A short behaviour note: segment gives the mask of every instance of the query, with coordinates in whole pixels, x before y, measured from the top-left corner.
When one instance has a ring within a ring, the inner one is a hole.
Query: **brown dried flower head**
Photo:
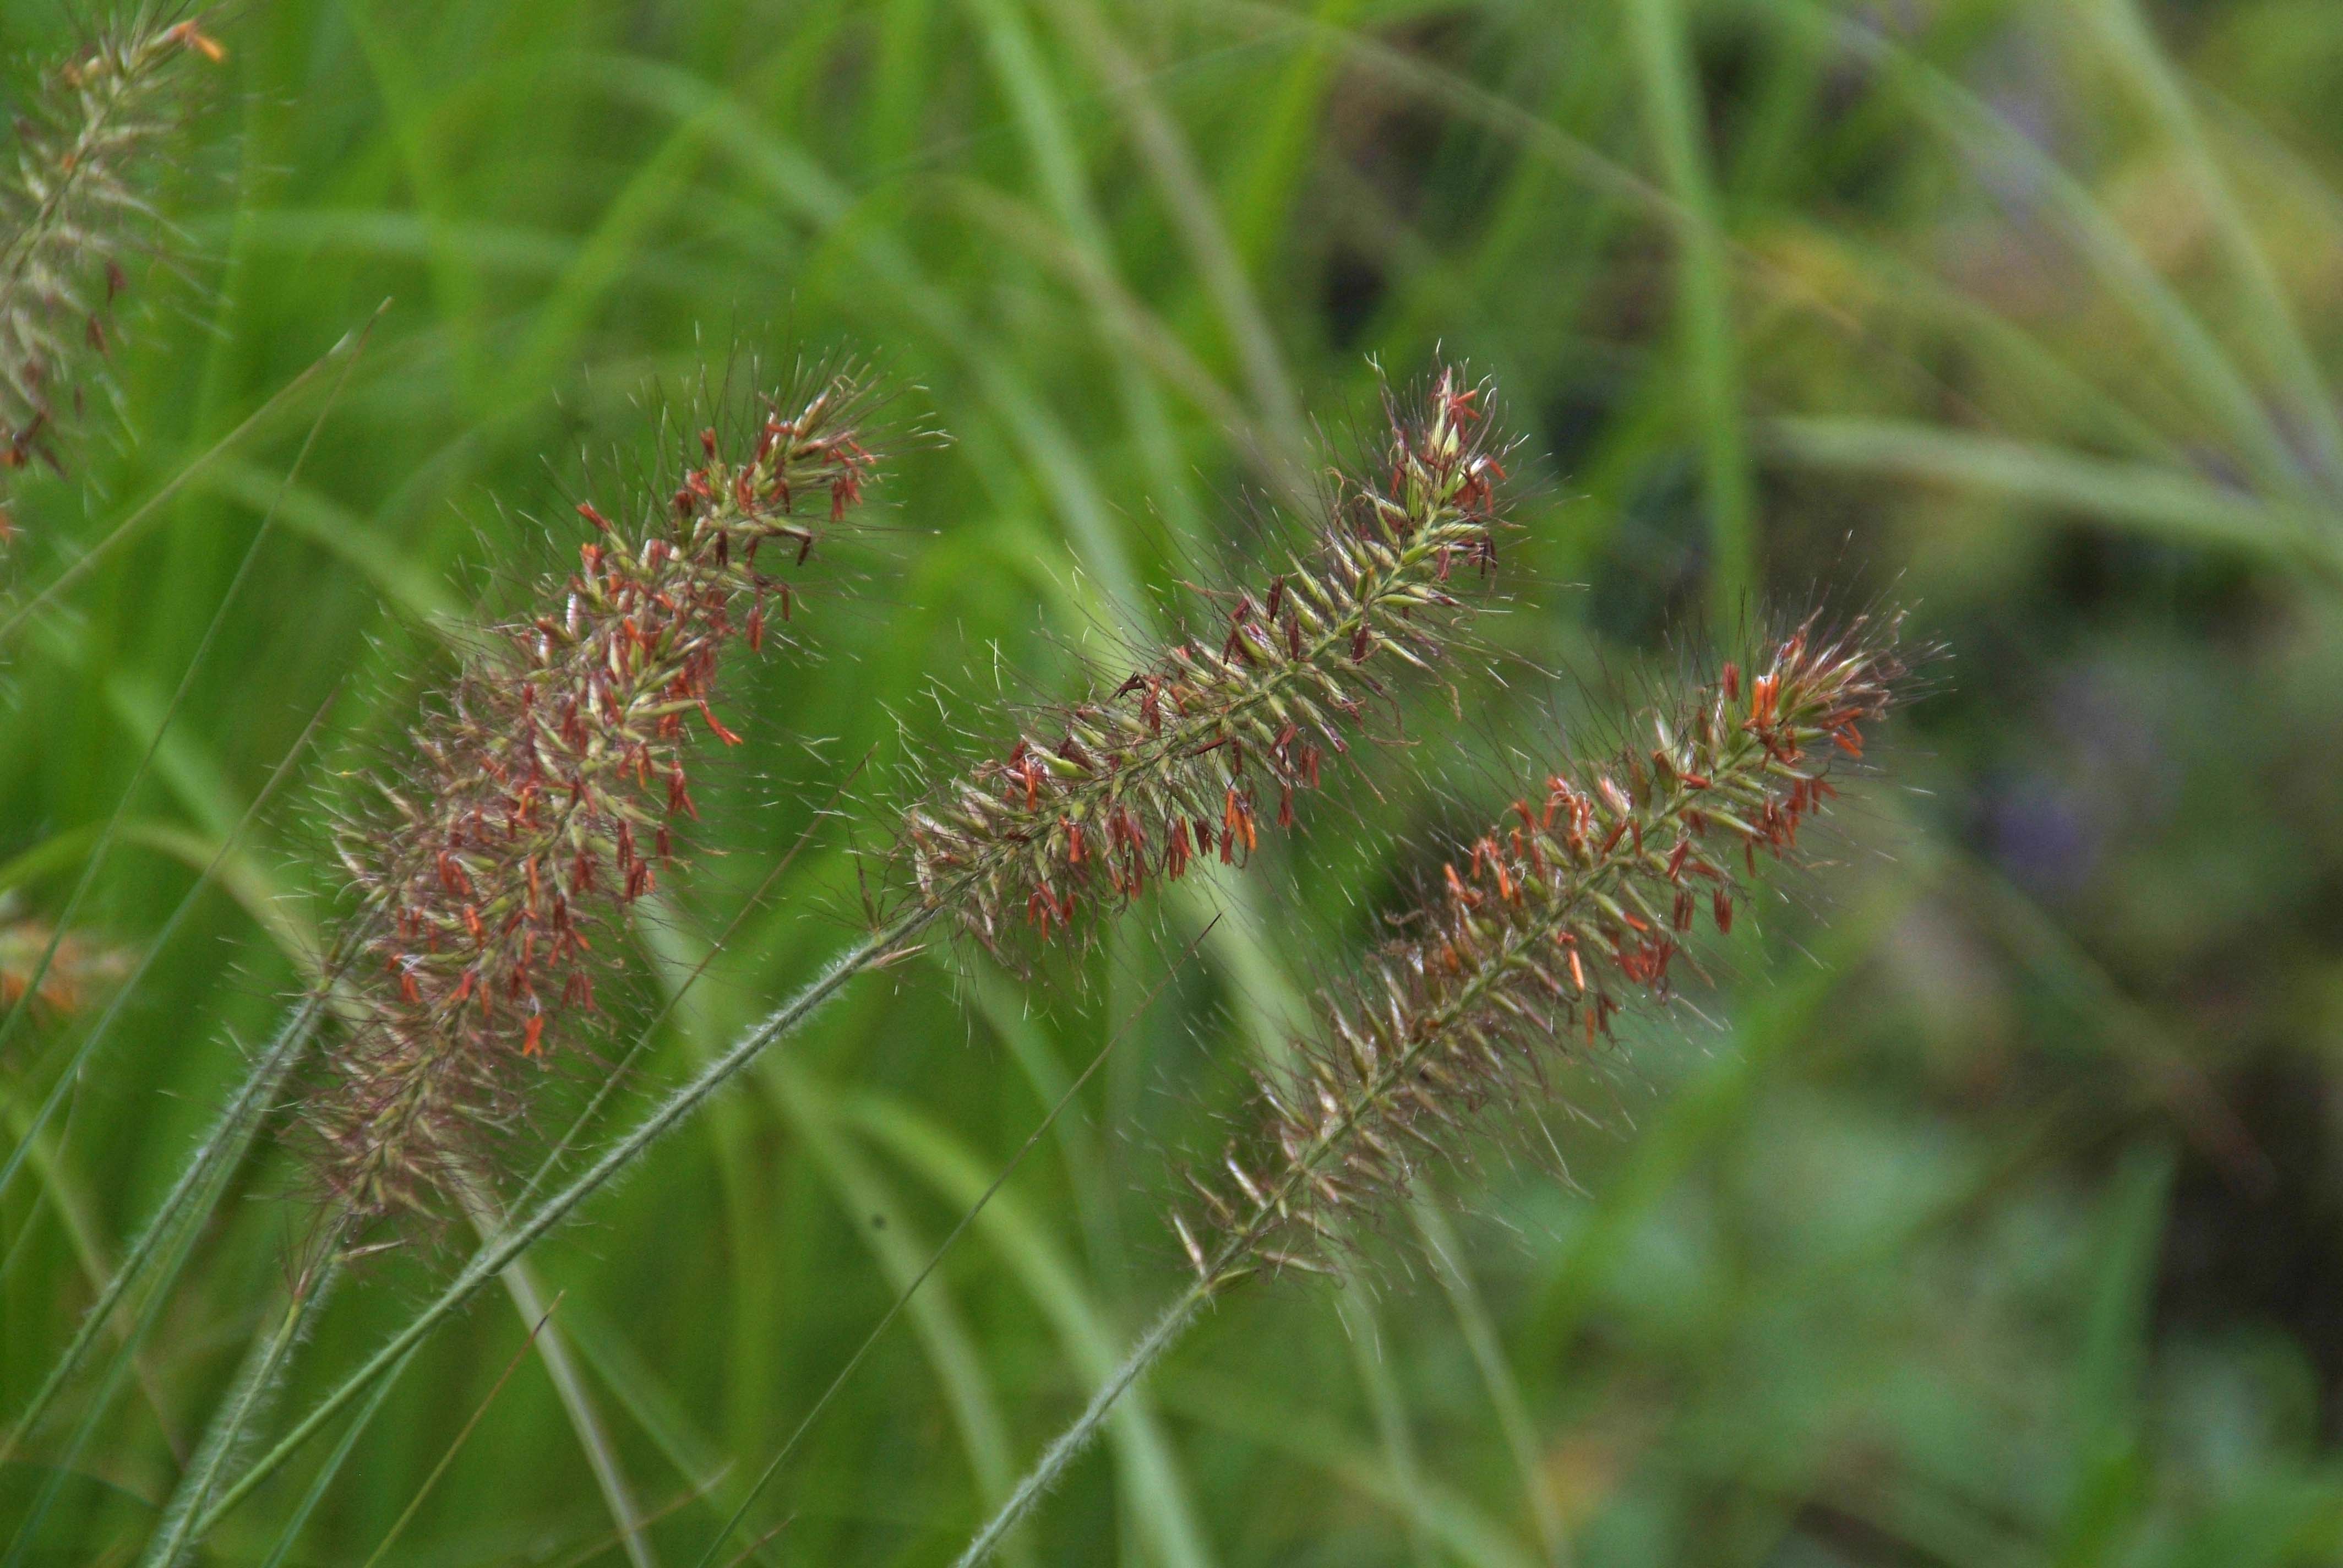
[[[126,18],[106,25],[73,59],[52,69],[17,125],[13,169],[0,179],[0,466],[22,467],[36,455],[56,464],[45,439],[66,407],[79,408],[85,370],[107,353],[107,310],[126,282],[126,259],[151,246],[165,229],[146,191],[148,167],[178,123],[176,66],[191,55],[216,63],[225,53],[195,19],[166,20],[175,7],[142,6]]]
[[[697,732],[738,743],[711,704],[722,651],[736,640],[759,650],[791,614],[792,588],[773,570],[802,565],[824,526],[839,524],[860,498],[874,461],[861,441],[870,389],[859,376],[824,377],[810,397],[777,397],[735,451],[712,428],[699,433],[673,495],[641,497],[641,516],[616,522],[588,500],[576,508],[595,531],[567,582],[547,582],[535,618],[499,628],[414,731],[415,777],[377,782],[389,810],[345,832],[340,850],[360,893],[348,972],[356,1018],[311,1118],[326,1147],[326,1179],[358,1217],[419,1207],[469,1162],[476,1180],[483,1142],[513,1120],[516,1079],[553,1048],[563,1020],[593,1010],[595,979],[610,959],[608,924],[657,885],[682,822],[697,817],[686,764]]]
[[[1543,1079],[1543,1050],[1592,1048],[1631,994],[1666,1000],[1672,968],[1702,920],[1728,933],[1759,852],[1794,857],[1802,824],[1836,793],[1829,778],[1835,760],[1862,756],[1861,726],[1882,717],[1902,694],[1906,668],[1896,650],[1896,627],[1858,620],[1834,637],[1809,624],[1781,641],[1753,679],[1732,663],[1677,712],[1651,717],[1653,744],[1548,780],[1543,797],[1516,800],[1510,817],[1443,869],[1443,884],[1348,1000],[1332,1006],[1293,1073],[1259,1082],[1256,1124],[1209,1180],[1191,1177],[1202,1207],[1172,1220],[1191,1261],[1208,1285],[1265,1264],[1321,1268],[1337,1213],[1405,1189],[1417,1161],[1444,1153],[1443,1139],[1484,1106],[1521,1096]]]
[[[1026,727],[1004,757],[985,762],[910,814],[906,840],[920,898],[957,914],[982,941],[996,948],[1021,921],[1042,937],[1073,929],[1085,911],[1126,904],[1154,877],[1174,880],[1201,856],[1242,864],[1256,848],[1262,816],[1290,827],[1296,792],[1316,787],[1326,753],[1342,753],[1383,687],[1373,667],[1393,662],[1428,670],[1442,653],[1461,601],[1449,590],[1453,573],[1493,568],[1500,458],[1484,431],[1484,387],[1449,368],[1418,398],[1385,398],[1389,435],[1370,466],[1330,474],[1327,511],[1313,550],[1258,590],[1235,593],[1223,626],[1178,643],[1103,695],[1055,709]]]

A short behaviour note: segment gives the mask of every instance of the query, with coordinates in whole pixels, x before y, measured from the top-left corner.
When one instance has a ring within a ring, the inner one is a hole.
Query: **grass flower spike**
[[[173,104],[178,65],[191,55],[217,63],[225,52],[193,19],[166,21],[167,11],[147,6],[101,29],[75,58],[51,70],[19,122],[13,167],[0,182],[0,464],[21,468],[36,454],[55,461],[44,441],[65,406],[79,407],[83,369],[107,351],[106,308],[126,284],[125,258],[151,245],[161,226],[144,188],[146,169],[177,121]]]
[[[1734,663],[1679,713],[1651,717],[1652,745],[1622,752],[1606,766],[1548,779],[1543,798],[1516,800],[1510,817],[1443,869],[1443,885],[1345,1006],[1335,1006],[1293,1075],[1260,1083],[1257,1128],[1224,1158],[1221,1181],[1195,1182],[1202,1211],[1173,1221],[1202,1282],[1213,1288],[1262,1263],[1313,1266],[1337,1212],[1403,1191],[1416,1160],[1441,1150],[1438,1134],[1542,1077],[1540,1053],[1549,1045],[1592,1047],[1632,993],[1666,1000],[1672,967],[1703,920],[1727,933],[1760,850],[1777,858],[1795,852],[1801,825],[1835,793],[1828,775],[1835,759],[1861,756],[1861,726],[1882,717],[1898,696],[1905,671],[1892,637],[1859,621],[1839,637],[1818,637],[1810,624],[1780,642],[1763,672],[1745,681]]]
[[[1214,635],[1183,640],[1107,694],[1061,709],[909,819],[912,866],[924,900],[951,906],[989,946],[1021,920],[1043,936],[1073,927],[1084,907],[1120,907],[1156,877],[1175,879],[1200,856],[1238,863],[1253,851],[1263,815],[1290,827],[1296,791],[1315,787],[1326,751],[1340,753],[1381,686],[1369,666],[1386,659],[1428,669],[1443,649],[1452,572],[1493,566],[1495,486],[1504,473],[1483,434],[1484,387],[1469,387],[1453,368],[1413,407],[1387,399],[1389,442],[1372,475],[1335,472],[1318,548],[1255,593],[1240,591]]]
[[[1778,644],[1764,671],[1746,682],[1735,664],[1678,711],[1652,719],[1653,743],[1574,775],[1557,774],[1444,871],[1441,889],[1305,1050],[1298,1070],[1261,1083],[1253,1126],[1226,1152],[1218,1180],[1192,1179],[1202,1206],[1172,1221],[1198,1277],[1144,1334],[955,1561],[957,1568],[985,1563],[1099,1432],[1115,1405],[1220,1293],[1263,1269],[1323,1270],[1342,1236],[1338,1215],[1366,1211],[1404,1189],[1419,1162],[1448,1152],[1442,1135],[1540,1080],[1544,1049],[1591,1046],[1633,991],[1664,999],[1672,964],[1703,917],[1727,931],[1758,853],[1792,854],[1802,824],[1835,793],[1826,775],[1835,756],[1861,756],[1863,725],[1882,717],[1900,695],[1906,668],[1895,650],[1894,629],[1859,622],[1839,637],[1819,638],[1811,624]]]
[[[737,743],[711,705],[721,652],[736,639],[759,649],[791,609],[791,588],[766,568],[803,563],[823,523],[838,523],[859,498],[872,465],[858,425],[870,402],[863,382],[839,376],[804,400],[775,401],[739,452],[704,430],[673,496],[642,498],[642,516],[615,522],[588,500],[577,508],[594,531],[567,584],[548,584],[541,614],[499,629],[414,735],[420,778],[407,786],[382,782],[387,814],[344,834],[343,856],[362,894],[355,963],[361,1015],[317,1111],[331,1184],[359,1218],[422,1205],[511,1113],[513,1075],[553,1048],[557,1019],[591,1010],[603,928],[656,884],[680,820],[696,817],[686,759],[698,731]]]

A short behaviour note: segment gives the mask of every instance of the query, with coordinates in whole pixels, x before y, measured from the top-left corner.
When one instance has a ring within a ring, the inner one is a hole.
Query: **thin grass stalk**
[[[73,1055],[42,1102],[5,1165],[0,1165],[0,1195],[4,1195],[21,1161],[66,1099],[140,984],[188,914],[208,889],[243,836],[295,769],[336,699],[331,695],[313,717],[206,865],[149,942],[137,966],[109,1000],[108,1006],[77,1045]],[[27,984],[26,993],[31,995],[36,985]],[[57,951],[53,940],[48,952]]]
[[[160,1279],[141,1306],[129,1338],[90,1397],[87,1407],[63,1450],[52,1457],[45,1480],[20,1523],[0,1568],[22,1568],[48,1513],[69,1479],[78,1473],[79,1461],[114,1402],[133,1365],[136,1351],[144,1343],[169,1297],[169,1286],[192,1253],[201,1232],[196,1225],[176,1225],[165,1244]],[[202,1200],[197,1211],[207,1212],[226,1191],[234,1163],[215,1161],[203,1174],[201,1186],[193,1195]],[[98,1320],[94,1316],[85,1321],[85,1333]]]
[[[145,778],[243,587],[250,576],[272,531],[283,495],[296,481],[357,361],[371,327],[369,322],[309,429],[270,508],[264,515],[186,666],[147,744],[87,858],[81,876],[57,918],[48,941],[23,992],[0,1020],[0,1050],[5,1048],[19,1023],[26,1018],[66,930],[92,887],[141,782]],[[0,1194],[4,1194],[30,1145],[29,1137],[0,1169]],[[33,1131],[39,1131],[58,1102],[58,1093],[72,1079],[62,1079],[43,1107]]]
[[[387,298],[366,325],[347,334],[188,463],[180,466],[164,484],[136,507],[98,542],[83,552],[37,592],[13,609],[0,624],[0,647],[4,647],[26,622],[96,570],[166,507],[199,474],[287,407],[313,380],[338,360],[356,356],[367,342],[374,326],[390,307]]]
[[[77,1330],[5,1438],[0,1440],[0,1464],[6,1464],[79,1367],[99,1332],[149,1263],[191,1225],[181,1221],[206,1183],[240,1160],[266,1108],[273,1104],[313,1034],[323,1010],[322,998],[309,997],[295,1005],[269,1045],[258,1058],[117,1266],[113,1279],[85,1314]],[[156,1291],[166,1292],[172,1277],[168,1271]],[[207,1205],[196,1205],[195,1213],[208,1212]]]
[[[567,1218],[581,1202],[624,1171],[773,1042],[799,1028],[858,974],[897,959],[943,911],[933,907],[913,909],[844,953],[824,973],[675,1091],[576,1178],[479,1251],[417,1316],[392,1336],[229,1487],[198,1522],[193,1535],[201,1539],[341,1411],[545,1234]]]
[[[259,1568],[282,1568],[297,1543],[299,1536],[356,1446],[391,1392],[404,1366],[404,1362],[377,1383],[365,1403],[359,1408],[280,1529],[277,1543]]]
[[[1881,717],[1902,689],[1903,665],[1860,621],[1846,635],[1825,639],[1803,628],[1776,648],[1771,668],[1749,683],[1745,719],[1737,665],[1676,714],[1653,716],[1655,748],[1624,753],[1580,782],[1555,775],[1543,813],[1517,801],[1518,827],[1503,824],[1474,844],[1466,873],[1447,866],[1445,890],[1326,1029],[1285,1082],[1260,1080],[1253,1148],[1232,1147],[1223,1161],[1234,1194],[1192,1178],[1205,1208],[1204,1225],[1172,1218],[1196,1276],[956,1560],[956,1568],[977,1568],[1098,1434],[1117,1400],[1154,1364],[1209,1302],[1252,1274],[1291,1268],[1331,1274],[1324,1252],[1342,1244],[1336,1221],[1369,1203],[1403,1199],[1414,1171],[1411,1142],[1434,1157],[1446,1152],[1434,1132],[1457,1129],[1471,1112],[1544,1080],[1535,1042],[1571,1040],[1582,1024],[1590,1048],[1622,1006],[1607,987],[1612,973],[1664,1001],[1669,964],[1700,910],[1694,888],[1705,885],[1719,933],[1729,931],[1741,885],[1709,839],[1740,845],[1753,872],[1756,849],[1791,853],[1802,821],[1835,792],[1825,777],[1831,750],[1861,756],[1860,723]]]
[[[331,1248],[317,1248],[295,1281],[276,1332],[257,1345],[232,1383],[194,1458],[166,1505],[158,1529],[142,1559],[145,1568],[176,1568],[190,1546],[186,1530],[238,1448],[244,1432],[277,1390],[288,1354],[315,1322],[341,1273],[342,1258]]]
[[[917,1274],[903,1288],[824,1389],[699,1559],[697,1568],[707,1568],[744,1523],[749,1511],[876,1343],[1036,1146],[1103,1064],[1117,1045],[1211,933],[1210,924],[1198,934],[1079,1074],[1060,1093],[1049,1110],[974,1203],[964,1211]]]
[[[475,1255],[436,1299],[328,1394],[223,1494],[196,1527],[198,1539],[354,1399],[502,1270],[777,1040],[793,1032],[860,973],[902,960],[930,926],[949,916],[990,943],[1007,937],[1005,912],[1019,908],[1043,936],[1071,928],[1078,893],[1107,887],[1093,901],[1112,909],[1137,896],[1150,875],[1172,877],[1212,845],[1232,863],[1255,840],[1254,766],[1280,790],[1279,820],[1290,823],[1292,793],[1315,782],[1318,751],[1303,724],[1343,751],[1339,724],[1358,721],[1366,703],[1344,683],[1373,680],[1361,667],[1379,654],[1426,669],[1443,647],[1441,616],[1459,604],[1442,586],[1454,565],[1486,567],[1493,558],[1494,488],[1504,474],[1477,431],[1483,391],[1449,371],[1414,407],[1391,407],[1392,439],[1374,473],[1339,483],[1319,558],[1278,579],[1261,601],[1240,595],[1224,643],[1184,642],[1101,700],[1063,711],[1067,739],[1052,745],[1021,739],[1005,761],[986,764],[942,801],[911,813],[908,836],[919,892],[901,913],[837,959],[822,975],[677,1090],[587,1169]]]
[[[581,1446],[618,1534],[620,1543],[633,1568],[657,1568],[645,1533],[645,1521],[612,1444],[565,1342],[550,1321],[551,1310],[526,1259],[516,1259],[500,1276],[524,1322],[533,1324],[530,1336]],[[493,1239],[504,1220],[481,1185],[468,1181],[459,1195],[468,1217],[484,1243]]]

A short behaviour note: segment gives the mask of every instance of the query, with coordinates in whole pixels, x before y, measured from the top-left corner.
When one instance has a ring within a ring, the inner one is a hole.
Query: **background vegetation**
[[[209,25],[226,45],[167,191],[196,259],[138,274],[83,460],[18,488],[0,736],[0,878],[21,917],[55,917],[101,844],[81,940],[149,968],[0,1207],[0,1411],[14,1418],[305,970],[338,883],[325,826],[347,770],[384,754],[464,623],[504,598],[595,449],[639,447],[645,378],[684,387],[734,351],[860,350],[904,388],[891,418],[951,433],[891,457],[875,525],[831,557],[800,618],[815,658],[744,663],[731,702],[751,740],[702,796],[711,857],[639,940],[669,990],[731,931],[658,1035],[649,1084],[681,1077],[844,941],[907,768],[962,755],[990,702],[1056,692],[1263,548],[1245,498],[1296,492],[1320,417],[1337,433],[1441,346],[1498,379],[1530,479],[1493,656],[1242,885],[1174,900],[1033,986],[941,951],[855,991],[533,1257],[605,1436],[668,1558],[690,1562],[927,1255],[1103,1044],[1107,1062],[846,1385],[751,1513],[779,1560],[931,1563],[952,1552],[1181,1276],[1161,1210],[1179,1152],[1212,1150],[1246,1071],[1455,828],[1503,801],[1521,749],[1588,725],[1584,693],[1750,601],[1896,597],[1951,650],[1824,877],[1786,886],[1720,991],[1569,1083],[1534,1153],[1499,1151],[1369,1242],[1360,1280],[1241,1292],[1187,1342],[1012,1551],[1028,1563],[2291,1563],[2343,1554],[2343,1174],[2336,1097],[2343,1065],[2343,421],[2331,389],[2343,335],[2343,10],[2318,0],[1487,1],[859,0],[709,5],[251,1]],[[621,1560],[576,1417],[522,1346],[525,1319],[487,1296],[407,1368],[296,1533],[327,1440],[228,1518],[213,1561],[366,1562],[462,1437],[385,1560],[422,1563]],[[303,1177],[274,1137],[256,1147],[102,1401],[94,1378],[0,1474],[0,1521],[71,1465],[29,1561],[129,1561],[247,1349],[276,1323]],[[407,1314],[452,1261],[443,1245],[369,1259],[338,1291],[281,1406],[297,1412]],[[11,1148],[109,994],[96,971],[0,1054]],[[16,81],[72,45],[75,8],[16,0],[0,16]],[[144,753],[274,500],[274,521],[153,757]],[[332,369],[279,394],[388,299],[337,400]]]

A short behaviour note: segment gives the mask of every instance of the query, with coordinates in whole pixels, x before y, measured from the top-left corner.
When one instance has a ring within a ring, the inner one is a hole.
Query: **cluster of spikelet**
[[[191,53],[218,62],[224,52],[192,19],[170,21],[154,7],[143,7],[129,18],[106,25],[75,57],[50,71],[19,123],[13,167],[0,182],[0,464],[21,468],[36,455],[56,461],[44,437],[83,396],[83,368],[107,349],[106,310],[126,282],[123,258],[150,245],[161,226],[142,188],[144,168],[175,124],[176,65]]]
[[[1021,920],[1041,936],[1072,929],[1085,909],[1120,908],[1155,878],[1175,879],[1201,856],[1240,863],[1254,850],[1263,815],[1290,827],[1296,791],[1316,787],[1325,752],[1342,753],[1381,686],[1370,666],[1390,660],[1429,668],[1459,601],[1445,586],[1457,570],[1493,566],[1496,489],[1504,474],[1484,432],[1484,392],[1452,369],[1407,406],[1387,397],[1388,441],[1369,472],[1334,472],[1315,549],[1256,593],[1235,593],[1223,627],[1182,641],[1106,693],[1061,709],[909,817],[907,840],[920,897],[957,913],[982,941],[994,946]]]
[[[1732,664],[1678,712],[1651,718],[1654,743],[1546,783],[1544,798],[1517,800],[1507,821],[1477,840],[1347,1002],[1332,1008],[1293,1073],[1260,1082],[1257,1122],[1212,1180],[1192,1177],[1202,1209],[1172,1220],[1198,1274],[1212,1285],[1262,1264],[1320,1268],[1339,1211],[1406,1188],[1414,1162],[1475,1111],[1540,1079],[1544,1049],[1594,1046],[1630,993],[1666,999],[1672,967],[1703,918],[1727,933],[1760,849],[1778,858],[1795,851],[1801,825],[1835,793],[1828,775],[1835,759],[1861,756],[1861,726],[1882,717],[1903,690],[1894,628],[1858,621],[1835,637],[1803,628],[1781,641],[1752,679]]]
[[[697,816],[685,762],[697,730],[736,743],[710,704],[721,653],[737,639],[759,650],[790,612],[791,588],[769,569],[803,563],[823,519],[836,525],[859,499],[873,462],[859,429],[870,401],[863,381],[840,375],[805,398],[772,399],[738,452],[708,429],[672,497],[644,497],[642,518],[616,523],[588,501],[577,509],[596,532],[567,583],[548,583],[536,618],[499,628],[414,733],[417,777],[380,786],[388,811],[343,835],[343,857],[362,892],[349,969],[359,1014],[316,1107],[328,1181],[359,1218],[427,1204],[510,1117],[514,1075],[551,1048],[556,1019],[592,1010],[599,930],[657,884],[680,820]]]

